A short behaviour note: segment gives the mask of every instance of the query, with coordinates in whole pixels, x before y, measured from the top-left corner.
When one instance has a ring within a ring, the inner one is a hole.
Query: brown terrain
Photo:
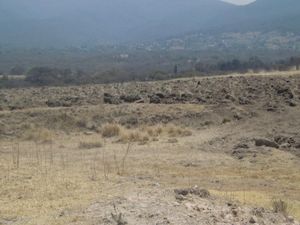
[[[156,82],[133,82],[120,84],[14,89],[0,90],[0,225],[28,224],[32,225],[49,224],[60,225],[133,224],[142,225],[151,224],[198,225],[225,224],[297,224],[300,219],[300,72],[274,73],[268,74],[254,74],[181,79]]]

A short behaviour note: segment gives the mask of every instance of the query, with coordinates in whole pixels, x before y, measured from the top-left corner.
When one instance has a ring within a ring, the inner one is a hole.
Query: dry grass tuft
[[[280,199],[279,200],[277,199],[273,199],[271,203],[273,211],[276,213],[280,213],[284,215],[288,215],[288,204],[284,201]]]
[[[119,141],[128,143],[133,142],[142,142],[144,143],[149,141],[150,139],[147,134],[146,134],[142,132],[137,130],[131,131],[127,130],[123,130]]]
[[[117,123],[113,123],[111,124],[107,124],[103,126],[102,131],[102,136],[107,138],[119,136],[121,129],[120,125],[116,124]]]
[[[122,142],[126,143],[131,142],[135,142],[146,143],[153,139],[157,140],[158,137],[164,137],[162,136],[171,137],[180,137],[191,136],[192,132],[186,128],[180,127],[172,124],[164,125],[146,126],[135,129],[129,129],[115,123],[111,124],[107,124],[103,126],[102,131],[102,137],[107,138],[115,137],[119,137],[119,141]]]
[[[156,137],[160,136],[163,132],[163,126],[161,125],[156,125],[158,126],[153,126],[144,128],[143,130],[151,137]]]

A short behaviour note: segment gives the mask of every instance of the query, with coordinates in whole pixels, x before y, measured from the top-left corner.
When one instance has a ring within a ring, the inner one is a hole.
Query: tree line
[[[195,70],[201,73],[229,73],[234,72],[245,73],[251,70],[252,71],[257,72],[263,70],[267,71],[276,70],[282,71],[287,70],[294,68],[299,71],[300,67],[300,57],[292,57],[288,59],[272,62],[267,63],[262,61],[262,60],[257,57],[251,57],[246,61],[242,61],[238,59],[234,59],[227,61],[222,61],[215,64],[206,64],[199,62],[195,65]]]
[[[112,69],[104,72],[101,72],[90,75],[81,70],[62,69],[46,67],[33,67],[25,73],[25,79],[11,79],[6,75],[1,75],[0,84],[0,88],[28,87],[31,86],[60,86],[85,84],[108,83],[115,82],[138,81],[161,80],[189,76],[190,71],[180,72],[179,73],[180,65],[175,64],[171,73],[170,72],[158,71],[142,73],[138,75],[133,72],[120,71]],[[267,71],[274,70],[289,70],[292,68],[299,70],[300,68],[300,57],[292,57],[288,59],[274,62],[264,62],[257,57],[250,57],[247,61],[242,61],[238,59],[234,59],[226,61],[221,61],[215,64],[199,62],[195,64],[194,69],[199,76],[217,74],[225,74],[234,72],[245,73],[251,70],[252,71],[257,72],[263,70]],[[12,69],[18,74],[22,72],[21,69],[16,67]]]

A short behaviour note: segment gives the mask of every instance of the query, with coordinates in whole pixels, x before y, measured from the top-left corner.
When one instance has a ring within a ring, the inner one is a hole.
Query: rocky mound
[[[4,90],[0,90],[0,110],[12,110],[36,107],[66,107],[88,105],[96,105],[104,103],[109,104],[134,103],[171,104],[187,103],[212,105],[213,104],[220,104],[233,103],[237,105],[248,105],[261,103],[263,107],[269,111],[276,111],[281,103],[293,107],[300,103],[300,76],[296,75],[290,76],[244,76],[210,77],[207,78],[183,79],[159,82],[135,82],[119,84],[78,86],[68,87],[52,87]]]

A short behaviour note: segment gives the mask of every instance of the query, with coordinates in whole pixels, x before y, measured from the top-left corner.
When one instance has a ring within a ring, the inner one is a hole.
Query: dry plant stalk
[[[126,149],[125,154],[122,159],[122,174],[126,173],[125,172],[125,163],[128,156],[130,152],[131,146],[131,142],[129,142]]]
[[[20,163],[20,146],[18,142],[17,144],[12,146],[12,153],[11,151],[12,156],[13,166],[17,169],[19,169]]]
[[[106,160],[105,149],[103,149],[102,153],[102,157],[103,171],[104,176],[105,180],[108,180],[108,171],[107,166],[108,168]]]

